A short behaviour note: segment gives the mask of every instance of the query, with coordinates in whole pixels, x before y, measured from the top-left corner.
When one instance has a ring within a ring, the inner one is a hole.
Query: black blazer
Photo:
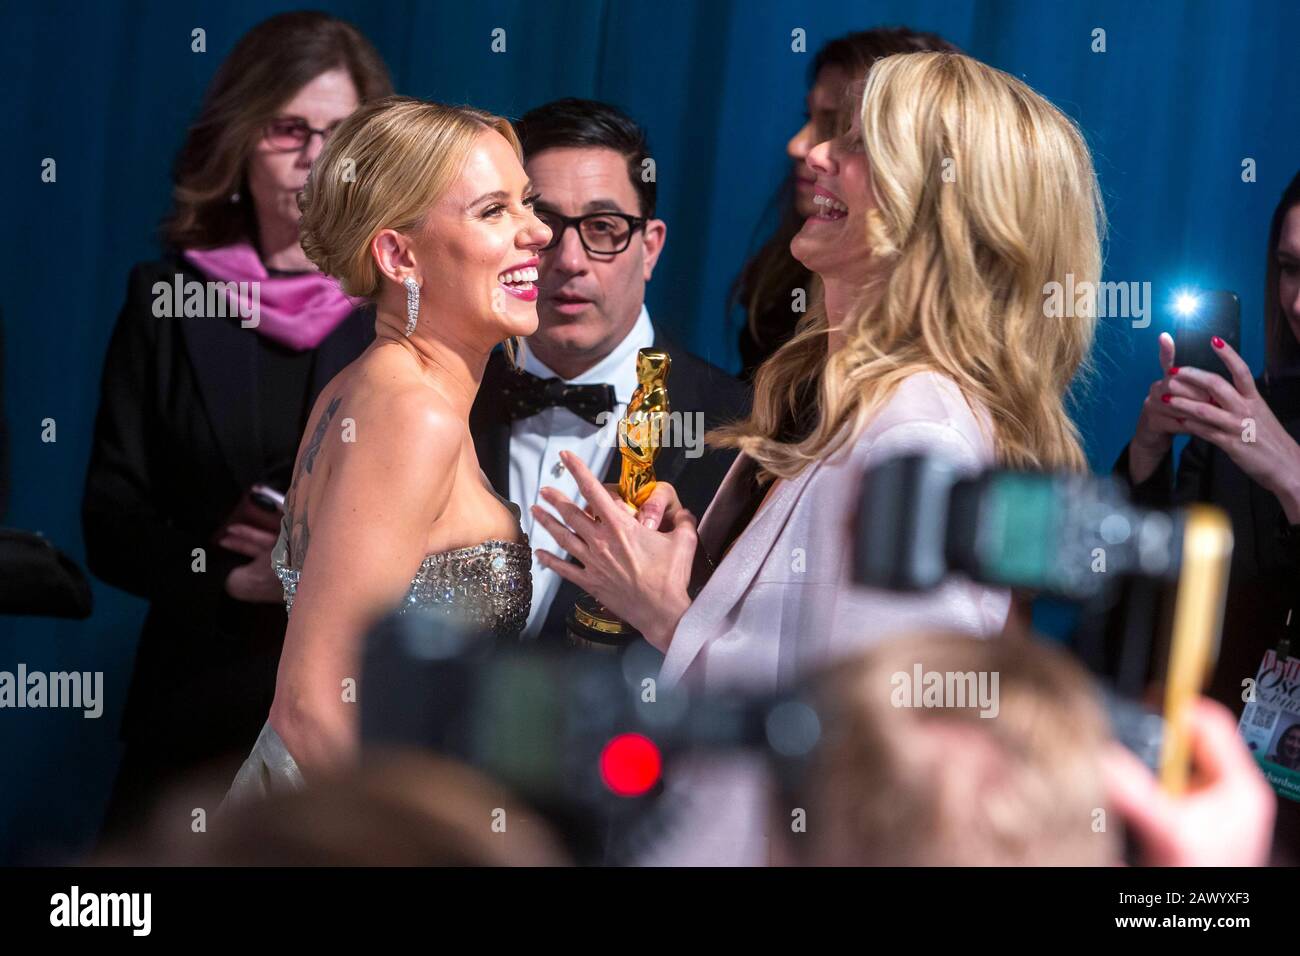
[[[656,328],[655,346],[668,352],[672,363],[667,385],[673,410],[685,413],[703,411],[706,430],[743,417],[749,413],[750,397],[749,388],[732,376],[680,347]],[[504,377],[515,374],[499,350],[492,354],[469,418],[479,462],[498,494],[509,497],[509,464],[511,423],[502,396]],[[735,450],[706,449],[699,458],[687,458],[683,447],[664,447],[655,461],[656,477],[673,485],[683,505],[699,519],[703,514],[736,456]],[[550,642],[563,640],[565,629],[564,618],[581,591],[569,581],[561,581],[538,638]],[[621,456],[613,455],[603,480],[608,483],[620,480]],[[525,510],[533,502],[517,502]]]
[[[1289,610],[1294,610],[1292,656],[1296,654],[1294,637],[1300,630],[1300,546],[1293,535],[1288,535],[1285,514],[1278,499],[1246,475],[1223,450],[1194,436],[1182,452],[1175,479],[1170,453],[1148,480],[1132,488],[1134,501],[1151,507],[1169,507],[1204,501],[1226,510],[1235,536],[1219,657],[1208,693],[1239,717],[1244,709],[1242,681],[1256,676],[1266,650],[1277,646]],[[1300,377],[1292,376],[1272,381],[1256,379],[1256,388],[1290,436],[1300,442]],[[1279,797],[1273,843],[1274,864],[1300,865],[1300,803]],[[1116,465],[1116,472],[1127,483],[1129,450],[1126,446]]]
[[[172,258],[135,265],[107,352],[82,511],[89,569],[105,582],[150,600],[123,718],[122,738],[157,749],[159,762],[182,765],[251,747],[270,708],[286,621],[283,605],[238,603],[224,593],[228,571],[249,559],[215,547],[210,540],[248,486],[263,477],[256,388],[257,334],[221,317],[157,318],[153,313],[153,283],[172,281],[177,272],[201,282],[206,278],[182,259]],[[351,315],[319,346],[308,388],[311,403],[328,381],[361,352],[373,336],[373,311],[364,307]],[[206,550],[206,571],[192,571],[195,548]]]
[[[1239,715],[1242,711],[1242,680],[1255,677],[1266,649],[1274,647],[1283,632],[1287,609],[1296,609],[1292,633],[1300,633],[1300,554],[1293,539],[1284,535],[1287,526],[1280,502],[1241,470],[1226,453],[1206,441],[1192,437],[1182,453],[1175,478],[1170,453],[1148,480],[1132,488],[1134,501],[1145,506],[1165,508],[1203,501],[1225,509],[1232,524],[1234,544],[1220,655],[1209,692]],[[1290,435],[1300,442],[1300,377],[1289,377],[1270,383],[1262,379],[1255,381],[1262,397]],[[1129,449],[1125,447],[1114,469],[1127,483]]]

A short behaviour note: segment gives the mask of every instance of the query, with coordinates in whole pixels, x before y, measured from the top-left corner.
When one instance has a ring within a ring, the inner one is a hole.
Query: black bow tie
[[[570,384],[556,377],[543,379],[522,370],[507,378],[506,390],[507,408],[511,421],[529,417],[549,407],[564,407],[593,425],[603,424],[600,419],[601,412],[613,412],[616,402],[614,387],[608,384]]]

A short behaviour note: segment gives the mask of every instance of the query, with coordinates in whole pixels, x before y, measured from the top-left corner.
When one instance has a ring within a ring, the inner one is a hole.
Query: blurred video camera
[[[981,583],[1036,592],[1076,603],[1082,611],[1071,644],[1083,663],[1099,677],[1116,736],[1154,769],[1158,765],[1164,785],[1177,791],[1185,783],[1189,762],[1183,715],[1202,689],[1216,660],[1232,546],[1231,527],[1222,511],[1203,505],[1172,513],[1133,506],[1122,484],[1108,476],[1027,472],[997,469],[966,476],[943,458],[914,454],[890,460],[867,473],[862,481],[854,547],[854,580],[863,586],[900,591],[929,591],[956,573]],[[1163,694],[1163,721],[1139,703],[1153,690]]]
[[[547,818],[581,864],[620,864],[632,861],[674,821],[675,806],[665,793],[664,775],[674,762],[690,752],[756,750],[773,756],[778,773],[797,773],[821,734],[814,707],[798,693],[755,697],[721,695],[702,698],[656,686],[661,657],[642,641],[615,655],[501,645],[450,615],[426,611],[386,617],[368,636],[363,666],[364,686],[373,690],[362,697],[361,728],[364,747],[409,746],[430,749],[463,762],[498,780]]]
[[[898,591],[921,591],[936,588],[953,572],[992,585],[1033,590],[1081,602],[1099,599],[1126,577],[1135,576],[1166,582],[1176,581],[1181,563],[1183,522],[1179,515],[1133,507],[1122,485],[1110,477],[993,470],[965,478],[944,458],[914,455],[887,460],[864,476],[855,536],[854,577],[860,585]]]

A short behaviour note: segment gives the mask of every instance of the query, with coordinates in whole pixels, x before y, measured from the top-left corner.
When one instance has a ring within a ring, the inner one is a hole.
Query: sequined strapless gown
[[[521,542],[496,540],[427,555],[416,572],[398,614],[417,609],[452,614],[505,640],[517,638],[525,625],[531,606],[531,551],[525,534]],[[283,742],[268,720],[232,785],[223,806],[303,786],[303,775]],[[301,570],[291,564],[287,544],[287,515],[272,555],[272,566],[283,584],[286,609],[291,615]],[[519,519],[519,507],[501,498]]]

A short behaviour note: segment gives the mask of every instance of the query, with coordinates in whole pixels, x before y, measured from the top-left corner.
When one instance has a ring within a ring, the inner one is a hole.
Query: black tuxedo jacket
[[[684,413],[703,412],[706,430],[743,417],[749,412],[750,395],[748,387],[729,374],[690,353],[656,330],[654,346],[668,352],[672,363],[667,383],[672,409]],[[509,498],[509,464],[511,423],[502,394],[507,377],[515,374],[500,350],[492,354],[469,419],[479,462],[498,494]],[[688,458],[682,447],[664,447],[655,461],[656,478],[673,484],[683,505],[698,518],[702,516],[735,457],[735,451],[706,449],[699,458]],[[547,612],[538,640],[550,642],[562,641],[565,630],[564,618],[581,591],[569,581],[562,581]],[[602,480],[608,483],[620,480],[621,457],[615,453]],[[524,511],[535,502],[516,502]]]
[[[257,333],[223,317],[158,317],[153,314],[153,283],[207,278],[182,259],[170,258],[136,265],[105,357],[100,400],[82,506],[82,518],[89,568],[104,582],[150,600],[124,713],[122,736],[130,744],[141,743],[158,774],[235,750],[246,757],[268,713],[287,619],[282,605],[238,603],[225,594],[224,581],[230,570],[249,559],[212,546],[211,538],[248,487],[264,477],[256,381]],[[307,390],[312,403],[326,383],[363,350],[373,335],[373,311],[363,307],[343,321],[318,348]],[[192,571],[194,548],[205,549],[206,571]]]

